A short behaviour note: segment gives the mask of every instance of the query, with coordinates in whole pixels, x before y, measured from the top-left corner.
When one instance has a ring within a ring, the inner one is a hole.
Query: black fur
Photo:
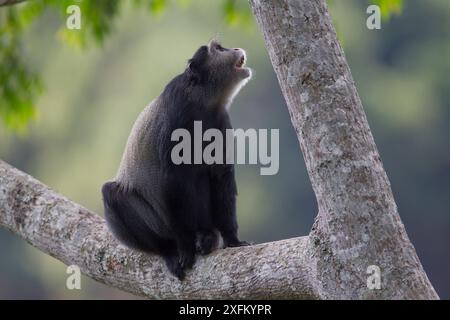
[[[214,53],[211,48],[214,43],[209,46],[201,46],[190,60],[185,72],[175,77],[166,87],[158,99],[162,120],[146,119],[160,122],[157,133],[150,132],[144,137],[158,141],[153,149],[139,151],[157,154],[158,175],[140,168],[136,169],[149,186],[157,182],[154,189],[134,185],[132,180],[128,186],[120,180],[105,183],[102,188],[105,216],[109,227],[118,240],[131,248],[163,256],[170,271],[180,279],[185,278],[185,270],[193,267],[196,253],[208,254],[218,246],[218,231],[223,238],[224,246],[238,246],[247,244],[237,239],[236,198],[237,191],[233,165],[225,164],[187,164],[175,165],[171,159],[171,151],[176,142],[171,142],[171,133],[178,128],[185,128],[193,134],[194,121],[202,121],[203,130],[210,128],[216,128],[222,131],[225,138],[225,130],[232,127],[226,109],[227,97],[222,97],[239,79],[235,78],[226,59],[236,59],[237,52],[232,49],[222,49]],[[211,65],[211,61],[222,61],[223,65]],[[216,60],[212,60],[211,54],[217,54]],[[136,155],[125,155],[125,160],[129,156],[137,157],[140,153]],[[222,53],[228,55],[221,58]]]

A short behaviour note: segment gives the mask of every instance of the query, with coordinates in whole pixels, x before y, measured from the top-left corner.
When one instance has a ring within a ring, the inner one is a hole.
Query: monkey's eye
[[[225,51],[225,47],[224,49],[219,43],[216,47],[216,50],[221,51],[221,52]]]

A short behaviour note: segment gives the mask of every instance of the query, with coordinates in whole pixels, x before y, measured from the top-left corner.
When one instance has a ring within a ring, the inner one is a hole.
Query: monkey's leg
[[[130,190],[124,191],[117,182],[108,182],[103,185],[102,190],[104,205],[105,218],[109,228],[117,239],[128,247],[146,252],[159,254],[163,255],[167,252],[175,251],[175,243],[169,239],[161,236],[168,233],[166,229],[151,205],[135,191]]]
[[[236,201],[237,189],[234,174],[234,169],[228,165],[220,174],[216,175],[211,178],[212,200],[212,215],[215,226],[221,233],[224,243],[224,247],[232,247],[248,245],[248,243],[244,241],[240,241],[238,238],[238,227],[236,215]]]
[[[191,269],[195,261],[195,244],[198,202],[199,200],[194,184],[195,178],[190,170],[183,167],[173,169],[167,173],[166,182],[164,193],[170,227],[177,246],[179,258],[179,263],[182,270]]]
[[[160,237],[156,232],[167,233],[158,217],[154,212],[150,204],[142,197],[135,192],[122,190],[117,182],[108,182],[102,188],[103,197],[105,209],[105,218],[110,229],[118,240],[131,248],[150,253],[155,253],[163,256],[169,271],[181,280],[186,276],[183,268],[180,264],[177,246],[174,240]]]
[[[217,248],[218,244],[218,234],[214,226],[211,213],[211,195],[210,178],[208,172],[202,172],[202,174],[197,174],[197,179],[195,182],[195,189],[197,193],[196,210],[197,216],[196,237],[196,252],[203,255],[207,255]]]

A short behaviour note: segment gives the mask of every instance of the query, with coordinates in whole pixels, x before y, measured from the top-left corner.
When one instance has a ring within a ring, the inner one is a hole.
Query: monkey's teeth
[[[243,67],[245,64],[245,58],[243,57],[241,57],[236,66],[239,68]]]

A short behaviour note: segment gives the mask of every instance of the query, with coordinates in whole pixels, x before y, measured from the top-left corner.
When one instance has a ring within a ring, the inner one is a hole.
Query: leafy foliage
[[[113,31],[114,21],[119,14],[124,1],[114,0],[76,1],[72,0],[32,0],[19,5],[0,8],[0,64],[0,116],[7,127],[17,130],[25,130],[28,121],[36,117],[36,110],[34,106],[36,98],[42,90],[43,86],[38,74],[29,68],[25,60],[22,44],[23,34],[29,24],[46,10],[56,10],[64,20],[67,16],[66,10],[69,6],[75,4],[79,6],[82,13],[82,30],[68,30],[63,22],[58,33],[64,41],[70,45],[83,49],[92,43],[101,45],[107,36]],[[247,0],[223,0],[223,6],[224,18],[228,25],[235,26],[249,26],[253,20]],[[169,0],[134,0],[134,4],[140,9],[143,7],[148,9],[153,15],[160,15],[166,8]],[[403,0],[372,0],[379,5],[384,17],[388,18],[393,14],[399,13],[403,4]],[[179,5],[187,5],[190,0],[178,0]]]
[[[250,8],[245,1],[229,0],[224,1],[224,7],[225,18],[226,22],[230,25],[243,25],[245,26],[250,24],[252,17],[251,13]]]
[[[383,19],[388,20],[393,15],[397,15],[401,13],[403,6],[403,0],[372,0],[373,4],[375,4],[379,6],[381,11],[382,17]]]
[[[64,41],[70,45],[83,49],[91,44],[101,45],[105,39],[113,30],[114,20],[120,12],[122,1],[116,0],[77,1],[69,0],[33,0],[23,4],[0,8],[0,59],[1,63],[0,68],[0,116],[7,127],[19,131],[24,131],[29,120],[36,118],[36,109],[34,105],[36,98],[42,90],[43,86],[38,74],[29,68],[26,63],[22,43],[23,36],[27,26],[38,16],[46,10],[57,10],[63,20],[67,17],[66,11],[69,6],[75,4],[79,6],[82,13],[82,28],[78,30],[68,30],[63,22],[58,33]],[[133,0],[138,7],[144,7],[154,14],[162,13],[166,5],[166,0]]]
[[[30,16],[21,16],[18,11],[13,8],[9,10],[0,11],[0,85],[0,116],[8,127],[20,130],[28,120],[32,119],[36,116],[36,112],[33,106],[33,101],[41,89],[41,84],[37,75],[29,69],[21,55],[22,51],[20,37],[23,30]]]

